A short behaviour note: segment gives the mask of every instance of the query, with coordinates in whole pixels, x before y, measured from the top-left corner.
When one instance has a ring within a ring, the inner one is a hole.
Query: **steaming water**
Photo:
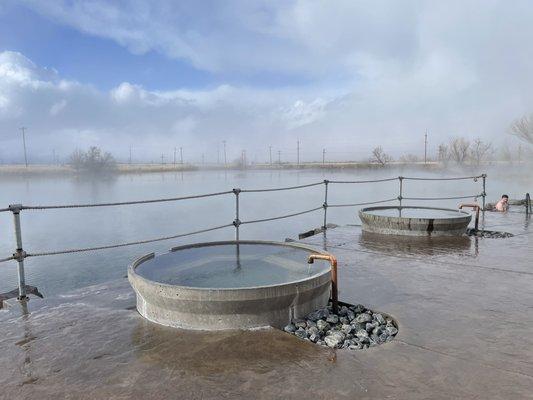
[[[326,179],[351,180],[369,179],[396,176],[440,176],[429,173],[387,170],[376,172],[347,171],[284,171],[207,171],[134,175],[122,175],[108,181],[90,181],[64,177],[45,178],[0,176],[0,208],[17,202],[28,205],[109,202],[179,196],[222,191],[237,187],[250,189],[308,184]],[[28,253],[62,249],[105,245],[178,234],[232,222],[235,217],[235,195],[229,195],[195,200],[131,206],[37,211],[23,211],[21,217],[24,248]],[[103,251],[65,255],[27,258],[25,262],[27,283],[38,286],[45,296],[66,292],[72,289],[124,277],[127,265],[138,256],[151,252],[165,253],[170,247],[202,241],[234,239],[234,228],[230,227],[218,231],[167,241]],[[241,193],[240,198],[240,219],[244,221],[292,213],[321,206],[324,201],[324,186],[318,186],[298,190],[263,193]],[[282,241],[287,237],[296,238],[296,234],[323,225],[323,211],[319,211],[283,220],[241,226],[241,239],[257,239]],[[398,181],[352,185],[329,184],[328,201],[329,205],[364,202],[396,197],[398,193]],[[470,195],[481,192],[481,182],[465,181],[404,181],[404,196],[423,197]],[[488,201],[495,201],[505,192],[513,198],[522,198],[527,189],[522,181],[509,178],[507,171],[500,179],[490,172],[487,183]],[[15,249],[12,215],[6,212],[0,214],[0,259],[11,254]],[[360,207],[328,208],[328,222],[339,224],[360,224],[356,213]],[[0,263],[0,293],[14,289],[17,284],[16,262]],[[457,208],[458,200],[424,202],[403,201],[404,205],[421,205],[450,208]],[[449,171],[448,176],[472,175],[473,171]]]
[[[328,264],[317,260],[314,264],[307,264],[307,258],[310,252],[306,250],[279,246],[242,244],[238,245],[225,245],[186,249],[160,255],[141,264],[136,270],[138,274],[150,280],[163,283],[192,287],[209,288],[237,288],[273,285],[291,282],[318,275],[330,270]]]
[[[367,214],[382,216],[393,217],[411,218],[434,219],[449,219],[462,217],[466,214],[455,211],[441,210],[435,210],[419,208],[399,208],[395,207],[391,208],[383,209],[366,211]]]

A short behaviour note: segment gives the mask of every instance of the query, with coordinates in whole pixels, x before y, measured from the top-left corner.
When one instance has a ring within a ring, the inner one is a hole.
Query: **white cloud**
[[[58,102],[54,103],[50,109],[50,115],[52,116],[56,116],[62,112],[65,108],[67,104],[67,101],[63,99]]]

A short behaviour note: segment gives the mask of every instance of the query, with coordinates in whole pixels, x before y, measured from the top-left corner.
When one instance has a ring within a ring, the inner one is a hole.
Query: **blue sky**
[[[143,157],[149,159],[176,146],[185,147],[191,159],[214,158],[213,150],[225,139],[236,157],[244,149],[257,158],[264,158],[270,145],[292,158],[296,140],[300,140],[304,159],[320,159],[324,147],[333,158],[365,159],[378,144],[396,157],[408,153],[421,154],[424,131],[429,130],[430,152],[435,153],[439,144],[456,135],[514,145],[507,131],[512,120],[533,110],[533,44],[533,3],[526,1],[482,0],[437,2],[421,1],[293,0],[170,1],[122,0],[5,0],[0,5],[0,149],[15,146],[18,127],[27,126],[36,159],[46,159],[54,149],[65,157],[75,148],[96,145],[112,149],[118,158],[127,156],[130,145],[143,150]],[[13,153],[15,161],[22,155]]]

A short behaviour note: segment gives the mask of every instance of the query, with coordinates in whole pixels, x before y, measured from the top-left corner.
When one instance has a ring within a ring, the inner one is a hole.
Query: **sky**
[[[133,161],[172,161],[174,149],[182,147],[185,161],[218,161],[225,140],[229,159],[238,158],[244,149],[250,161],[268,161],[270,146],[275,159],[280,154],[283,161],[295,161],[298,140],[303,161],[320,160],[324,148],[328,159],[366,159],[377,145],[395,157],[409,153],[424,155],[424,134],[427,130],[430,154],[434,154],[439,144],[458,136],[514,146],[518,144],[508,133],[511,121],[533,110],[533,1],[470,1],[299,1],[295,0],[161,1],[1,0],[0,5],[0,161],[20,163],[23,159],[20,127],[25,127],[30,162],[51,162],[54,154],[64,161],[73,150],[99,146],[125,161],[131,148]]]

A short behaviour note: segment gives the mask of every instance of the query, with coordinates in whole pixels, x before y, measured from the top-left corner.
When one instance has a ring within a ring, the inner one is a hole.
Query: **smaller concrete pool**
[[[466,234],[466,229],[471,220],[471,215],[466,212],[458,210],[444,208],[401,206],[385,206],[381,207],[370,207],[359,210],[359,215],[362,222],[362,231],[382,234],[419,236],[454,236]]]
[[[327,304],[330,296],[331,280],[331,265],[321,259],[310,265],[307,258],[312,254],[325,254],[303,245],[253,241],[203,243],[173,248],[170,252],[160,255],[148,254],[136,260],[128,269],[128,277],[137,295],[137,308],[140,314],[150,320],[164,325],[192,329],[204,329],[208,330],[250,328],[267,326],[282,327],[293,318],[298,318]]]

